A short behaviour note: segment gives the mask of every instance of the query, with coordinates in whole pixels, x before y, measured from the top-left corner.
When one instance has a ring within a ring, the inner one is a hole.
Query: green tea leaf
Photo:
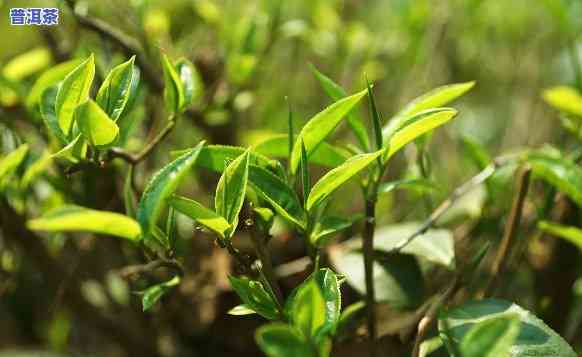
[[[234,307],[227,312],[227,314],[237,316],[244,316],[246,315],[257,314],[257,312],[250,308],[246,305],[245,304],[241,304]]]
[[[203,140],[197,146],[176,159],[156,173],[149,182],[144,191],[138,204],[137,211],[137,218],[142,229],[144,238],[148,238],[161,212],[165,199],[173,193],[195,162],[204,144]]]
[[[308,164],[308,160],[306,150],[304,145],[302,141],[301,146],[301,158],[300,162],[301,172],[301,178],[303,201],[305,203],[308,197],[310,189],[310,181]]]
[[[196,167],[201,167],[221,174],[225,168],[225,162],[231,162],[244,153],[247,149],[236,146],[213,145],[207,145],[203,147],[195,164]],[[273,161],[264,156],[253,151],[254,152],[250,152],[250,158],[249,163],[263,167],[268,168],[273,166]],[[185,150],[179,150],[171,152],[171,155],[174,159],[192,149],[187,149]]]
[[[103,110],[113,121],[117,121],[123,113],[128,102],[130,102],[130,96],[135,96],[136,92],[131,89],[137,84],[133,82],[140,79],[135,77],[134,64],[135,56],[132,56],[129,60],[113,68],[109,73],[103,82],[97,94],[96,101]]]
[[[38,47],[14,57],[8,62],[3,65],[2,74],[6,79],[13,81],[21,80],[49,66],[51,62],[51,53],[46,47]]]
[[[448,349],[454,342],[458,347],[471,332],[471,327],[476,324],[502,317],[519,318],[519,333],[511,345],[508,356],[513,357],[546,356],[575,357],[576,353],[572,349],[567,342],[542,321],[528,311],[517,305],[508,301],[493,299],[487,299],[476,301],[469,301],[460,306],[451,309],[439,316],[439,330]],[[473,338],[478,337],[473,330]]]
[[[257,343],[263,352],[269,357],[319,357],[313,348],[301,333],[291,326],[281,323],[271,323],[260,327],[256,332],[256,339]]]
[[[252,280],[246,277],[240,277],[228,276],[232,287],[246,306],[255,311],[260,315],[270,320],[274,320],[279,318],[279,312],[276,303],[271,295],[265,289],[259,281]]]
[[[140,238],[141,230],[139,224],[131,218],[121,214],[113,212],[95,210],[83,207],[71,205],[64,205],[50,211],[40,218],[27,221],[27,228],[35,230],[55,232],[74,231],[81,231],[114,236],[124,238],[132,241],[136,241]]]
[[[311,65],[311,69],[315,76],[326,93],[332,100],[337,101],[347,96],[347,92],[339,85],[319,71],[317,69],[314,65]],[[367,130],[362,120],[354,110],[348,114],[347,120],[350,127],[354,133],[358,141],[363,149],[366,150],[370,147]]]
[[[226,219],[230,226],[227,236],[232,236],[238,224],[238,217],[244,201],[248,179],[249,165],[249,151],[246,152],[230,163],[224,171],[218,183],[215,196],[215,208],[217,213]]]
[[[546,103],[559,110],[567,114],[574,115],[578,117],[582,117],[582,97],[575,88],[564,86],[557,86],[545,90],[542,96]]]
[[[376,152],[368,154],[360,154],[353,157],[348,160],[343,164],[331,170],[322,177],[313,187],[307,201],[306,208],[309,211],[318,204],[320,203],[348,180],[356,175],[384,153],[384,150],[380,150]]]
[[[301,154],[301,141],[305,146],[309,157],[317,148],[338,125],[341,121],[367,93],[367,89],[356,94],[339,100],[311,118],[303,128],[296,139],[291,158],[291,172],[295,173],[299,165]]]
[[[377,109],[372,88],[372,87],[368,81],[367,83],[368,97],[369,101],[370,111],[372,115],[373,128],[376,146],[376,150],[380,150],[382,148],[383,144],[380,114]]]
[[[218,234],[220,238],[224,239],[231,226],[226,220],[226,219],[216,213],[212,210],[205,207],[196,201],[183,197],[174,195],[167,201],[173,208],[191,218],[203,226],[213,231]]]
[[[413,256],[405,254],[386,254],[382,252],[376,252],[374,259],[374,267],[375,301],[384,302],[396,309],[418,307],[423,301],[424,295],[424,280],[418,263]],[[349,285],[353,287],[362,296],[366,295],[365,274],[361,249],[353,249],[353,247],[335,247],[330,250],[330,260],[339,273],[344,275]]]
[[[83,139],[81,134],[79,134],[68,144],[56,153],[52,154],[51,158],[59,158],[67,160],[71,162],[75,163],[85,158],[87,150],[87,142]]]
[[[95,67],[93,53],[90,57],[79,65],[64,78],[59,88],[56,99],[55,107],[60,127],[66,136],[70,137],[73,121],[73,117],[76,107],[87,100],[91,86],[95,73]]]
[[[385,144],[388,148],[384,156],[384,163],[403,147],[407,144],[424,134],[444,124],[454,118],[457,114],[456,110],[449,108],[438,108],[424,111],[416,114],[410,117],[405,120],[402,127],[393,134]]]
[[[105,148],[115,143],[116,140],[119,134],[119,129],[115,122],[109,118],[107,114],[103,111],[99,105],[90,99],[78,106],[75,112],[75,119],[78,126],[85,139],[94,147]]]
[[[306,335],[318,339],[324,336],[335,334],[335,329],[339,320],[341,307],[341,295],[339,289],[339,285],[336,274],[328,268],[324,268],[315,272],[298,287],[290,303],[289,310],[289,315],[294,325]]]
[[[527,161],[531,166],[534,174],[554,186],[558,190],[564,193],[580,206],[582,206],[582,168],[567,159],[551,157],[542,153],[533,153],[527,156]]]
[[[455,261],[454,240],[453,235],[449,230],[443,229],[430,229],[423,234],[417,237],[401,250],[401,253],[414,255],[451,269],[455,269]],[[378,228],[375,233],[374,242],[374,249],[380,251],[390,252],[396,247],[421,228],[422,224],[417,222],[407,222]],[[361,245],[361,242],[356,243]]]
[[[11,152],[2,158],[0,158],[0,181],[5,180],[8,176],[13,174],[25,159],[29,149],[28,144],[22,144],[15,150]]]
[[[29,166],[27,168],[23,175],[21,180],[20,185],[23,190],[27,189],[32,183],[33,181],[45,172],[52,162],[51,154],[47,151],[45,151],[40,158],[35,161]]]
[[[318,247],[321,247],[327,243],[333,236],[350,227],[358,220],[362,219],[364,215],[357,214],[348,218],[333,216],[324,216],[316,222],[310,237],[311,243]]]
[[[479,322],[472,327],[463,338],[459,348],[463,357],[489,357],[508,356],[510,349],[518,335],[520,331],[520,325],[519,316],[506,315],[501,317],[494,318]]]
[[[197,70],[195,66],[188,60],[184,58],[180,58],[176,63],[176,71],[180,79],[183,86],[184,96],[184,103],[182,108],[185,108],[189,106],[197,99],[202,95],[203,89],[203,83]]]
[[[322,142],[312,154],[308,158],[308,162],[318,165],[331,167],[335,167],[340,165],[346,161],[351,156],[350,152],[344,149],[330,144],[326,142]],[[253,152],[269,157],[276,158],[288,158],[288,136],[285,134],[277,134],[257,144],[253,148]]]
[[[144,291],[142,300],[143,312],[148,311],[153,305],[159,301],[161,297],[167,293],[173,287],[179,285],[181,278],[177,276],[170,280],[150,287]]]
[[[294,191],[281,179],[270,172],[258,166],[250,165],[249,170],[249,182],[254,190],[266,201],[271,205],[276,212],[284,218],[302,229],[306,228],[306,215],[300,202]]]
[[[567,226],[547,221],[540,221],[538,224],[538,228],[543,231],[549,234],[557,237],[562,238],[577,246],[582,251],[582,229],[572,226]]]
[[[52,134],[64,145],[68,144],[68,140],[66,136],[60,127],[56,112],[55,103],[56,105],[56,99],[59,88],[58,86],[51,86],[46,89],[42,94],[40,101],[40,112],[44,122],[47,127]]]
[[[82,60],[78,59],[74,59],[69,61],[60,63],[50,68],[41,74],[36,81],[30,90],[26,102],[27,106],[31,107],[40,101],[42,95],[47,88],[54,86],[64,79],[68,74],[81,64]]]
[[[179,113],[185,102],[184,89],[180,78],[174,67],[171,63],[166,54],[162,54],[162,64],[164,75],[164,80],[165,84],[164,91],[164,99],[167,111],[170,113]]]
[[[378,188],[378,194],[385,194],[393,191],[397,189],[407,189],[416,191],[421,193],[425,193],[437,190],[435,183],[429,180],[420,178],[416,178],[414,179],[406,179],[387,182],[380,184]]]
[[[415,99],[407,105],[391,119],[389,120],[387,125],[383,129],[383,137],[385,142],[391,138],[403,125],[409,118],[419,113],[432,108],[442,107],[453,101],[467,92],[475,85],[475,81],[462,83],[446,85],[436,88],[421,96]]]

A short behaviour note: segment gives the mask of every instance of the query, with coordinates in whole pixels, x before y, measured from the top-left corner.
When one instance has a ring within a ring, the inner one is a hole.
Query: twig
[[[502,274],[507,262],[507,257],[516,235],[521,221],[522,213],[525,200],[529,188],[531,169],[532,168],[526,167],[521,172],[518,178],[518,185],[517,192],[514,199],[508,222],[505,227],[504,235],[501,242],[500,246],[492,266],[490,279],[484,289],[477,295],[482,298],[487,295],[493,287],[498,277]]]
[[[284,305],[284,298],[281,289],[277,282],[277,278],[273,269],[270,253],[266,244],[265,236],[260,236],[258,230],[259,230],[258,226],[254,221],[255,217],[252,207],[249,207],[249,222],[251,222],[248,226],[253,244],[260,263],[260,271],[265,281],[265,282],[273,293],[278,304],[281,309]]]
[[[420,352],[420,346],[424,338],[435,320],[441,306],[451,298],[460,286],[460,276],[456,275],[441,295],[432,303],[423,317],[419,321],[417,329],[417,334],[415,338],[412,357],[418,357]]]
[[[109,39],[121,48],[128,57],[137,53],[136,60],[138,65],[144,74],[144,78],[158,91],[163,90],[163,84],[158,75],[158,71],[148,62],[143,48],[137,40],[114,27],[104,21],[81,14],[75,11],[75,0],[65,0],[67,5],[80,25],[101,35]]]
[[[124,160],[133,165],[137,164],[147,157],[154,148],[172,131],[175,126],[175,120],[171,117],[166,125],[151,142],[146,145],[140,152],[136,154],[132,154],[120,148],[113,148],[109,150],[111,157],[116,158],[120,158]]]
[[[150,273],[160,268],[167,268],[171,269],[181,276],[185,275],[184,274],[184,270],[182,265],[179,261],[172,259],[156,259],[145,264],[133,265],[125,267],[119,270],[118,273],[122,278],[127,279],[134,275],[138,275],[146,273]]]
[[[376,350],[375,342],[377,337],[377,333],[375,313],[375,291],[373,270],[374,266],[374,249],[373,242],[375,227],[375,208],[376,204],[375,195],[373,192],[373,197],[366,200],[366,217],[363,235],[363,245],[364,267],[365,273],[366,295],[367,324],[370,346],[370,354],[372,357],[376,355],[375,348]]]
[[[485,182],[489,178],[501,167],[511,162],[514,157],[512,156],[503,156],[496,159],[476,175],[471,178],[462,185],[453,191],[453,193],[434,210],[430,216],[424,222],[419,229],[393,248],[389,253],[398,253],[415,239],[425,233],[437,222],[439,218],[455,204],[459,198],[466,194],[479,185]]]

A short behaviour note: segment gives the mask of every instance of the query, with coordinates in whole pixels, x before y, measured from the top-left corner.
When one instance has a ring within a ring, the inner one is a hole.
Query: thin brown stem
[[[375,227],[375,220],[376,196],[373,192],[373,197],[366,200],[366,215],[363,236],[363,244],[364,266],[365,273],[366,295],[367,321],[367,325],[369,336],[371,356],[375,356],[375,342],[377,337],[377,333],[375,311],[375,297],[374,274],[374,247],[373,242]]]
[[[167,125],[156,136],[153,140],[148,143],[139,153],[135,154],[130,153],[120,148],[114,148],[110,149],[110,155],[114,158],[120,158],[124,160],[133,165],[137,164],[144,160],[167,135],[174,129],[175,125],[175,120],[171,117],[169,120]]]
[[[156,259],[145,264],[141,264],[128,266],[123,268],[118,271],[118,273],[122,278],[127,279],[135,275],[151,273],[160,268],[167,268],[173,270],[177,275],[184,276],[184,270],[182,265],[179,261],[172,259]]]
[[[264,235],[260,235],[258,226],[254,222],[254,215],[251,207],[249,210],[249,218],[252,223],[249,226],[250,235],[260,264],[260,272],[268,287],[272,292],[280,308],[284,307],[284,297],[277,281],[277,278],[273,268],[271,256],[267,246],[267,242]]]
[[[463,196],[478,186],[484,183],[488,179],[501,167],[511,162],[514,157],[512,156],[504,156],[496,159],[490,164],[455,190],[453,192],[448,198],[439,205],[416,231],[392,249],[389,253],[398,253],[415,239],[427,232],[430,228],[434,226],[438,220],[442,216]]]
[[[519,226],[520,226],[523,208],[529,187],[531,171],[529,167],[523,169],[518,177],[517,190],[513,202],[508,221],[505,227],[504,235],[491,269],[491,277],[482,292],[479,293],[480,298],[486,296],[494,287],[496,280],[503,272],[507,264],[507,258],[511,247],[515,240]]]
[[[457,291],[460,286],[460,276],[456,275],[448,285],[440,296],[438,296],[434,302],[430,306],[424,316],[419,321],[417,329],[417,334],[415,338],[412,357],[418,357],[420,352],[420,346],[424,338],[430,329],[440,309]]]

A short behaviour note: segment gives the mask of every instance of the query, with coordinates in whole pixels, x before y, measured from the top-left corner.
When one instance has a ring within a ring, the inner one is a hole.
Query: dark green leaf
[[[233,288],[246,306],[255,311],[260,315],[268,319],[273,320],[279,318],[279,312],[276,303],[271,295],[265,289],[259,281],[252,280],[246,277],[239,277],[229,276],[229,280]]]
[[[478,323],[473,326],[462,339],[459,349],[463,357],[490,357],[507,356],[512,346],[520,331],[520,325],[519,316],[506,315],[505,316],[489,319]]]
[[[230,226],[227,236],[232,236],[238,224],[238,217],[244,201],[248,179],[250,151],[246,152],[230,163],[224,171],[218,183],[215,196],[215,208],[217,213],[226,219]]]
[[[200,142],[197,146],[176,159],[156,173],[149,182],[142,195],[137,208],[137,218],[142,228],[144,238],[147,239],[161,212],[165,199],[173,193],[195,162],[205,142]]]
[[[56,98],[59,88],[58,86],[51,86],[46,89],[42,94],[40,101],[40,112],[44,122],[47,127],[52,134],[64,145],[68,144],[68,139],[60,127],[55,108]]]
[[[296,139],[291,158],[291,172],[295,173],[299,165],[301,154],[301,141],[305,146],[309,157],[317,148],[338,125],[341,121],[367,93],[367,89],[356,94],[339,100],[311,118],[303,128]]]
[[[57,208],[45,214],[43,217],[31,220],[27,222],[28,229],[53,232],[76,231],[82,231],[115,236],[128,239],[133,241],[137,241],[142,233],[139,224],[131,218],[121,214],[113,212],[95,210],[79,206],[65,205]]]
[[[304,204],[306,202],[309,195],[310,189],[310,183],[308,163],[307,153],[304,145],[302,141],[301,146],[301,159],[300,163],[301,169],[301,179],[303,199]]]
[[[135,198],[132,185],[133,173],[134,167],[133,165],[129,165],[128,171],[125,178],[124,183],[124,203],[127,215],[131,217],[136,217],[136,207]]]
[[[370,111],[372,115],[373,128],[376,146],[376,150],[380,150],[382,148],[383,144],[380,114],[377,109],[373,92],[370,84],[367,80],[368,100],[369,98]]]
[[[419,306],[423,302],[424,292],[424,284],[423,277],[418,264],[414,257],[404,254],[393,254],[389,255],[377,252],[374,263],[375,300],[379,302],[384,302],[395,308],[410,308]],[[360,250],[338,247],[330,251],[330,258],[337,271],[345,276],[348,283],[362,295],[366,293],[363,257]]]
[[[517,305],[507,301],[491,299],[476,301],[471,301],[450,310],[440,316],[439,321],[439,330],[446,343],[448,349],[452,342],[459,346],[475,324],[501,317],[510,316],[508,317],[518,316],[520,321],[519,332],[509,351],[509,357],[549,356],[576,357],[575,353],[566,341],[533,314]],[[445,324],[449,326],[444,333]]]
[[[290,326],[282,323],[272,323],[260,327],[256,332],[256,339],[257,343],[264,353],[269,357],[318,357],[318,355],[306,339],[302,336],[301,332]]]
[[[96,101],[104,111],[113,121],[117,121],[125,110],[126,105],[134,100],[129,98],[136,95],[136,91],[131,91],[136,85],[135,81],[139,81],[139,75],[135,76],[138,72],[134,71],[134,66],[135,56],[132,56],[129,60],[113,68],[109,73],[103,82],[97,94]]]
[[[334,334],[340,316],[341,304],[341,295],[339,289],[339,285],[336,274],[329,269],[325,268],[315,272],[298,287],[289,304],[289,315],[292,320],[293,324],[307,336],[318,339],[325,336]]]
[[[148,310],[164,295],[173,287],[178,285],[180,282],[180,278],[177,276],[172,279],[168,281],[149,287],[144,293],[142,300],[142,304],[144,312]]]
[[[295,224],[303,229],[306,227],[306,216],[302,206],[294,191],[281,179],[268,171],[258,166],[250,165],[249,170],[249,182],[257,193],[262,198],[270,204],[277,213],[287,220]]]

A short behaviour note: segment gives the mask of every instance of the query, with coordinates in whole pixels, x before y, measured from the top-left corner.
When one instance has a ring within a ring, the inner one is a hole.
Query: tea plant
[[[28,107],[38,108],[47,132],[59,148],[31,162],[27,159],[30,149],[25,143],[0,161],[3,210],[14,216],[25,210],[25,193],[52,161],[65,162],[68,175],[90,168],[102,169],[117,159],[125,162],[129,170],[123,187],[126,214],[65,204],[27,222],[26,227],[32,231],[55,232],[81,231],[124,238],[143,251],[149,262],[138,268],[141,272],[168,266],[174,273],[173,277],[143,290],[142,310],[149,310],[164,296],[180,285],[184,272],[178,247],[180,239],[176,226],[177,214],[184,215],[213,234],[215,242],[235,260],[238,274],[229,276],[230,285],[243,303],[229,310],[231,315],[257,314],[269,321],[256,331],[256,343],[268,356],[330,356],[334,340],[350,332],[350,327],[365,306],[370,355],[391,354],[378,348],[377,303],[385,303],[394,307],[422,306],[411,324],[418,327],[411,354],[424,357],[446,351],[455,356],[575,356],[570,346],[543,322],[519,306],[506,301],[486,298],[504,273],[509,249],[514,246],[532,174],[552,187],[535,223],[541,230],[564,238],[582,247],[580,230],[544,219],[558,193],[578,205],[582,204],[582,172],[576,163],[579,153],[570,157],[553,148],[529,149],[491,159],[484,149],[467,140],[467,148],[483,170],[452,192],[432,213],[425,222],[376,229],[376,207],[379,196],[400,188],[426,193],[434,189],[425,152],[433,130],[453,120],[459,112],[446,106],[473,88],[474,82],[445,85],[418,97],[385,122],[378,111],[372,83],[352,96],[313,66],[311,70],[333,103],[312,117],[299,131],[293,125],[293,112],[289,109],[288,131],[247,148],[194,142],[190,148],[172,152],[174,159],[152,176],[135,204],[134,168],[150,155],[180,121],[197,96],[199,85],[196,67],[185,59],[174,61],[162,54],[166,124],[138,153],[127,152],[123,147],[131,136],[136,116],[131,113],[139,93],[140,70],[135,64],[135,56],[111,69],[103,80],[94,99],[89,96],[95,77],[95,60],[93,54],[82,61],[74,60],[52,67],[37,80],[28,97]],[[447,303],[473,280],[490,246],[476,248],[471,261],[456,261],[453,237],[448,230],[433,228],[462,197],[486,182],[490,191],[501,168],[518,173],[518,186],[501,243],[494,257],[491,278],[476,290],[475,299],[450,308]],[[285,297],[274,269],[269,244],[275,219],[283,220],[303,243],[310,260],[308,276]],[[563,112],[564,127],[579,137],[578,119],[582,116],[582,99],[573,89],[559,87],[545,92],[544,99]],[[177,193],[185,177],[193,172],[211,171],[219,174],[212,207]],[[423,299],[414,282],[420,273],[417,257],[452,271],[450,283],[431,299]],[[352,181],[360,187],[365,211],[351,217],[339,216],[330,209],[333,194]],[[386,181],[393,155],[412,142],[418,153],[419,177]],[[329,252],[325,249],[331,238],[344,230],[356,228],[363,219],[361,237],[342,244],[341,249]],[[345,118],[358,143],[338,146],[329,142],[332,135]],[[347,282],[363,295],[363,300],[342,309],[341,285]],[[255,250],[252,256],[236,247],[237,233],[248,230]],[[357,109],[367,96],[371,132]],[[324,166],[329,170],[316,180],[312,165]],[[434,322],[438,320],[438,335],[427,338]]]

